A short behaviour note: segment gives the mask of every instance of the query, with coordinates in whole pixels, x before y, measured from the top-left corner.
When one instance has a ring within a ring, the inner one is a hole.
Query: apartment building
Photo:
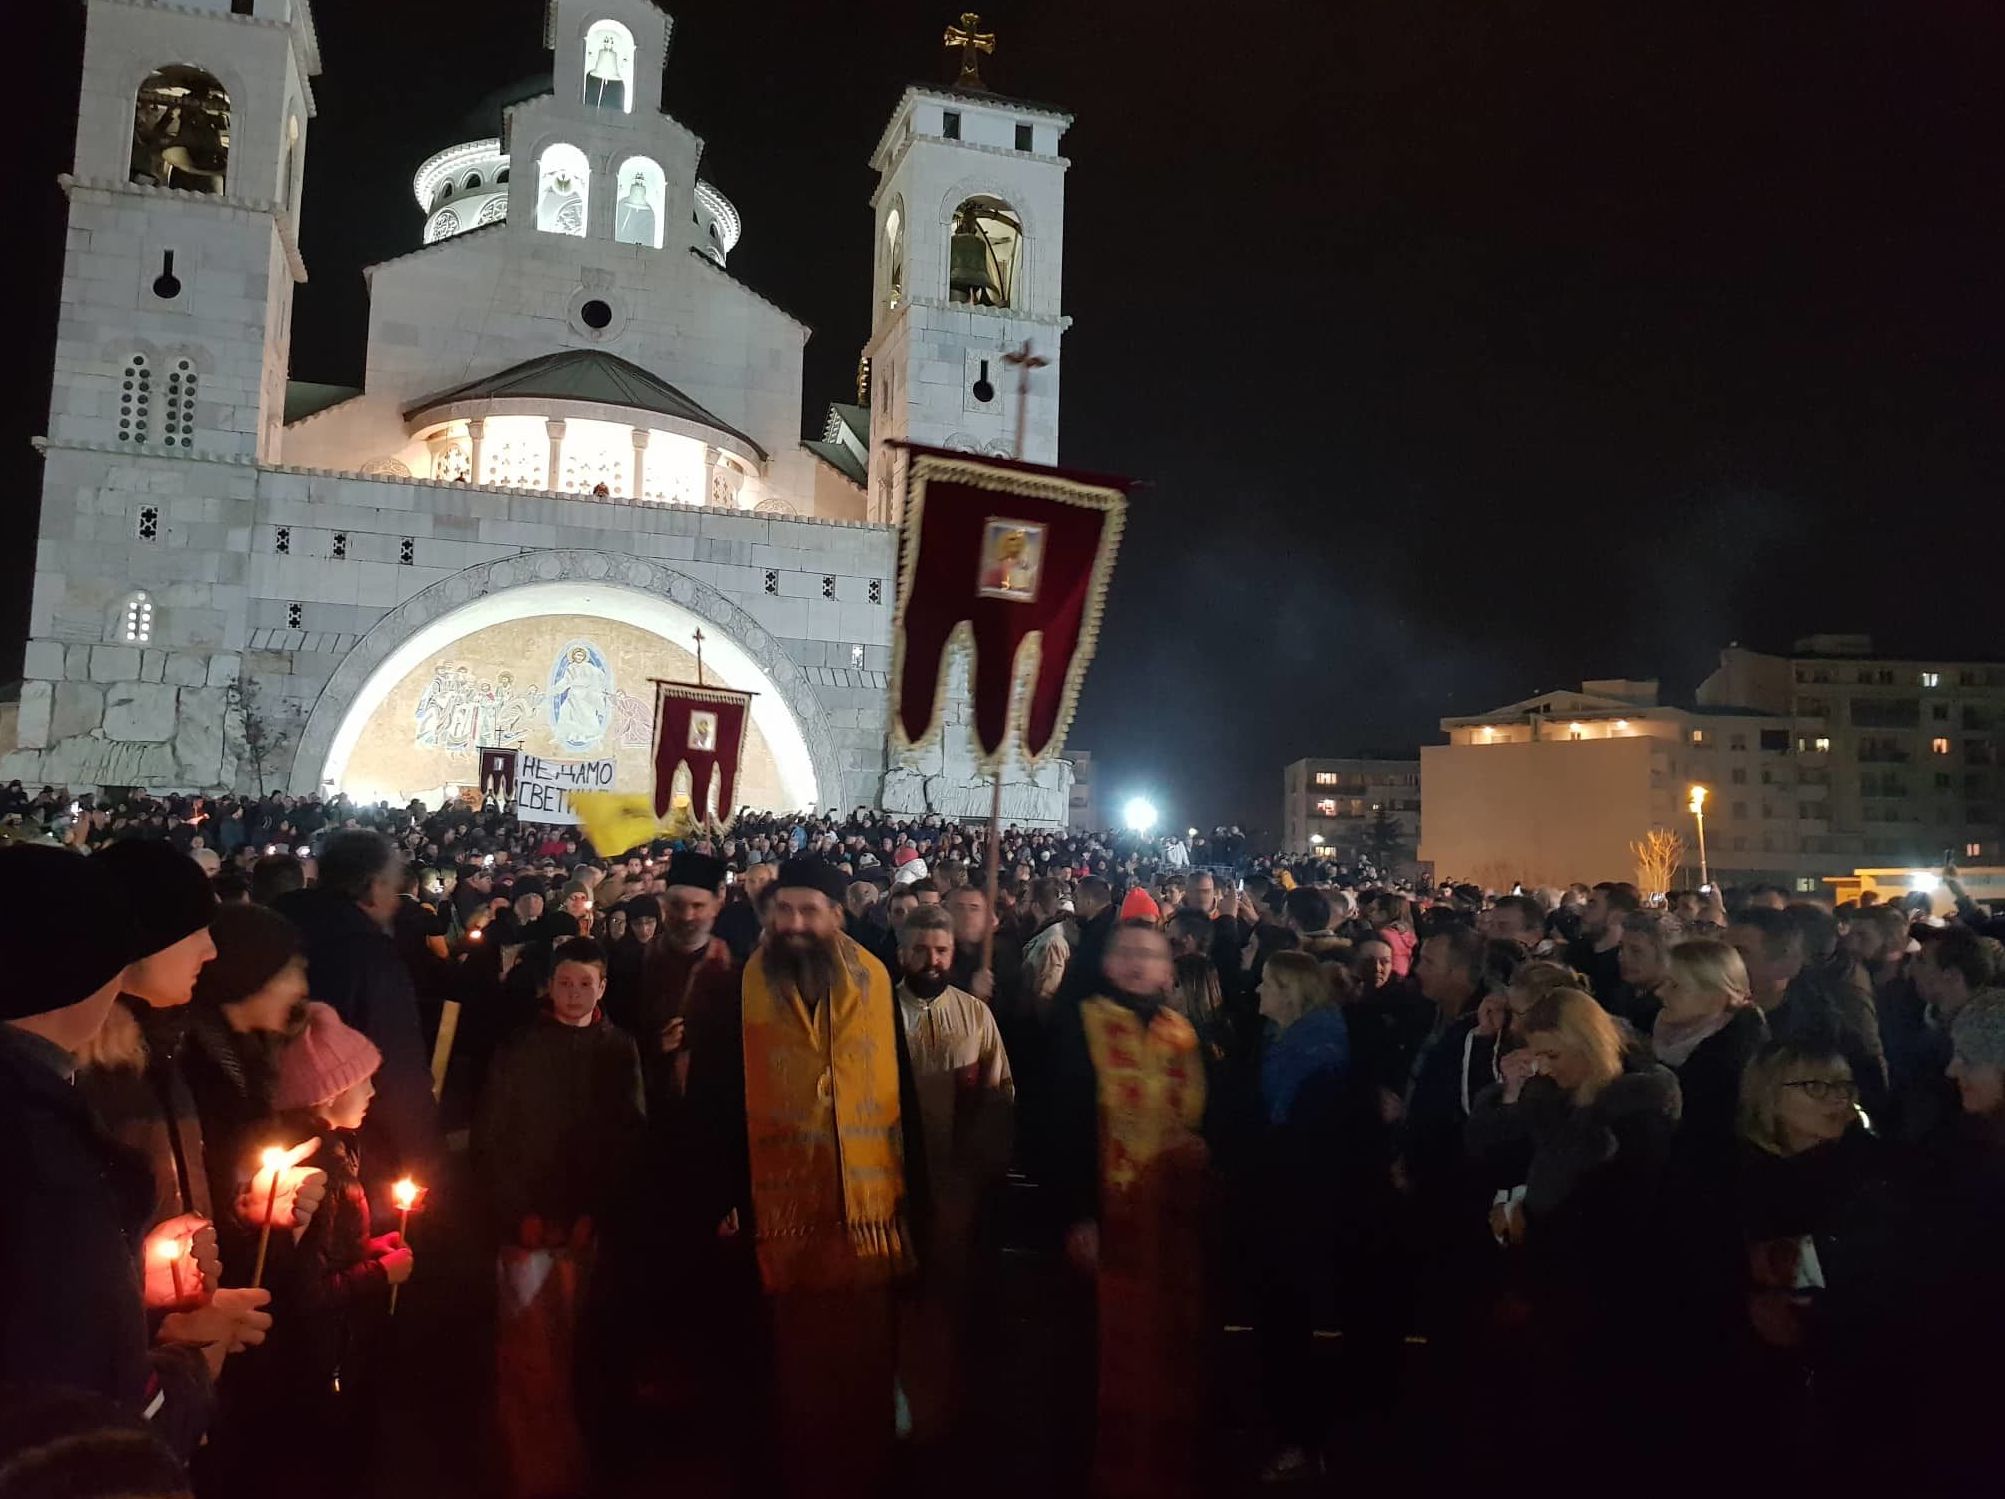
[[[1409,866],[1415,858],[1421,830],[1420,762],[1416,760],[1342,758],[1297,760],[1284,770],[1283,849],[1293,853],[1320,852],[1349,863],[1369,852],[1384,867],[1384,851],[1390,848],[1394,868]]]

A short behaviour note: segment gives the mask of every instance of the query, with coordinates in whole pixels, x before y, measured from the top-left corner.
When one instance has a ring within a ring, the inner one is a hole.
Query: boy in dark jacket
[[[603,947],[587,937],[561,941],[553,951],[543,1012],[531,1026],[503,1044],[491,1063],[472,1133],[473,1157],[499,1230],[501,1302],[497,1332],[498,1388],[505,1453],[517,1493],[583,1493],[586,1489],[584,1443],[572,1387],[576,1370],[588,1364],[574,1352],[605,1223],[631,1185],[645,1133],[645,1106],[638,1050],[632,1038],[602,1018],[608,964]]]

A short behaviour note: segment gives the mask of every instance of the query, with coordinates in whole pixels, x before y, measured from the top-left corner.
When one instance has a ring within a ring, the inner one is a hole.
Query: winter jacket
[[[122,995],[107,1014],[105,1025],[79,1061],[76,1085],[105,1129],[148,1161],[154,1181],[154,1204],[148,1225],[186,1212],[214,1218],[201,1124],[180,1056],[186,1044],[187,1010],[157,1010],[135,997]]]
[[[1703,1040],[1685,1061],[1672,1069],[1677,1077],[1682,1104],[1673,1152],[1698,1181],[1716,1186],[1727,1179],[1738,1151],[1738,1119],[1741,1079],[1748,1063],[1768,1040],[1768,1028],[1761,1011],[1753,1005],[1735,1006],[1725,1026]]]
[[[529,1214],[566,1228],[582,1219],[603,1220],[633,1176],[644,1138],[646,1115],[639,1056],[633,1038],[602,1019],[574,1028],[546,1015],[501,1047],[492,1061],[475,1120],[472,1143],[475,1163],[503,1238],[513,1243],[518,1226]]]
[[[375,1080],[377,1095],[363,1133],[372,1166],[371,1186],[387,1201],[382,1183],[406,1170],[421,1178],[433,1177],[441,1148],[436,1108],[412,978],[391,937],[352,902],[319,888],[288,893],[274,907],[298,926],[307,940],[309,989],[314,999],[332,1006],[344,1022],[365,1034],[379,1047],[384,1060]]]
[[[0,1022],[0,1203],[5,1203],[5,1231],[0,1233],[0,1383],[69,1385],[114,1400],[132,1414],[148,1416],[153,1429],[185,1460],[194,1450],[213,1412],[213,1390],[200,1351],[181,1345],[150,1346],[148,1317],[142,1299],[137,1259],[154,1210],[154,1181],[145,1156],[106,1134],[67,1074],[68,1054],[24,1030]]]

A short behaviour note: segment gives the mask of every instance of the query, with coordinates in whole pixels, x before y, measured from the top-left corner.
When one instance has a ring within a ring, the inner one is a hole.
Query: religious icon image
[[[690,750],[708,753],[716,751],[718,729],[717,716],[713,711],[692,711],[690,718],[688,744]]]
[[[1045,526],[1007,519],[992,518],[986,523],[977,590],[979,596],[1017,602],[1032,602],[1037,595],[1045,544]]]
[[[615,713],[614,690],[611,671],[602,653],[588,641],[573,641],[560,652],[551,672],[548,697],[552,733],[559,746],[566,751],[582,751],[599,745]]]

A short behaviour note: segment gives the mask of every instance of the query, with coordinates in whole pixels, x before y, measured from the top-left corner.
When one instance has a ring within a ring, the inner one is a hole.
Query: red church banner
[[[1014,745],[1025,764],[1035,767],[1062,747],[1092,655],[1125,517],[1127,481],[999,459],[913,446],[907,448],[901,572],[891,682],[893,735],[907,749],[929,743],[942,729],[949,668],[957,641],[973,653],[969,666],[976,757],[990,773]]]
[[[691,817],[699,826],[721,833],[735,820],[737,777],[742,762],[752,694],[719,687],[660,681],[655,762],[654,810],[658,819],[667,817],[673,804],[678,774],[688,775]]]

